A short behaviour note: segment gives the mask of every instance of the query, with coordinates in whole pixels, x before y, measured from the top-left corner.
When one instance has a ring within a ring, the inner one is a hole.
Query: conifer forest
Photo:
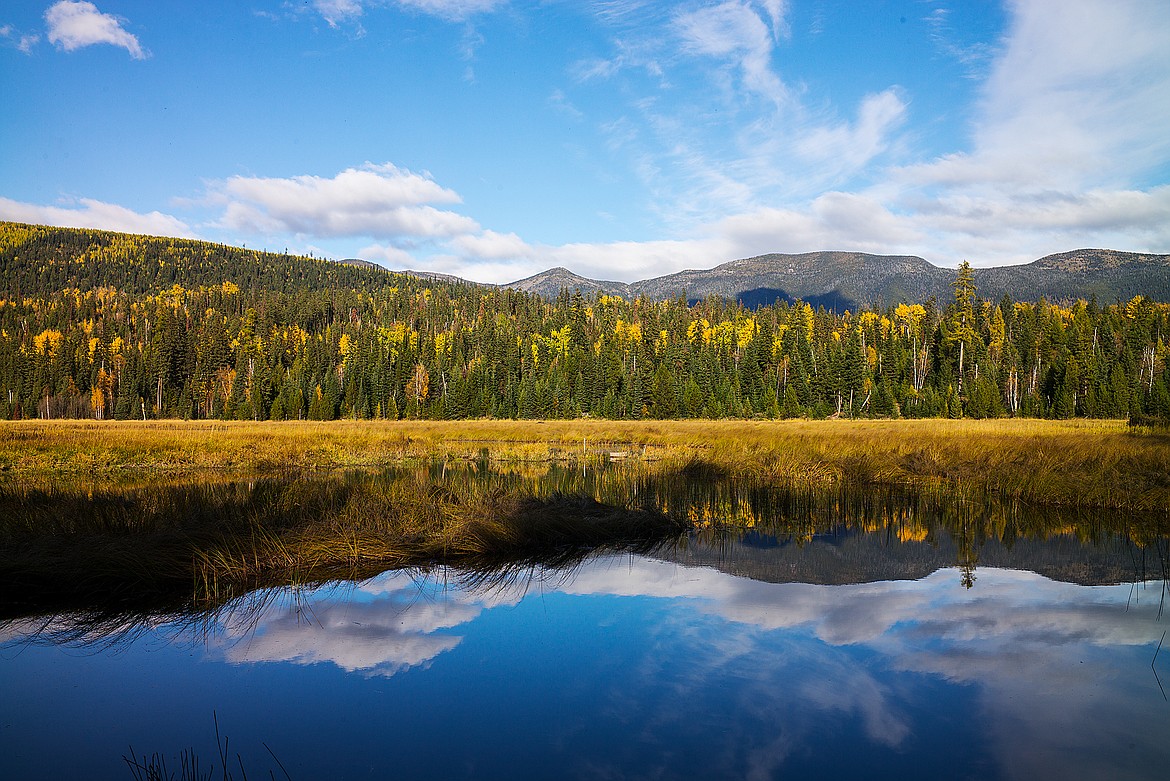
[[[781,301],[752,310],[724,299],[660,301],[563,292],[554,301],[510,289],[426,279],[331,261],[176,239],[0,222],[0,418],[372,419],[557,418],[705,418],[1092,417],[1154,420],[1170,418],[1169,305],[1139,296],[1125,302],[982,300],[966,263],[957,271],[951,298],[839,312]]]

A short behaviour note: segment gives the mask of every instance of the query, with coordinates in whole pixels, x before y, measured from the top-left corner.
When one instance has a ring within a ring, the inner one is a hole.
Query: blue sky
[[[1170,4],[1162,0],[854,0],[726,0],[722,2],[619,0],[339,0],[167,3],[121,0],[16,2],[0,9],[0,219],[176,235],[451,273],[480,281],[507,282],[559,264],[587,276],[628,281],[763,253],[840,249],[919,255],[941,266],[1015,264],[1081,246],[1170,253]]]

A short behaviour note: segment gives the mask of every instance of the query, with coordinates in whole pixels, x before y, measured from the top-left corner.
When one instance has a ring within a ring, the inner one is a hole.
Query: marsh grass
[[[1157,510],[1170,507],[1170,434],[1160,430],[1127,427],[1125,421],[957,420],[855,421],[479,421],[189,422],[18,421],[0,423],[0,473],[12,476],[186,474],[201,472],[265,473],[387,467],[436,461],[516,465],[549,463],[598,465],[613,459],[678,467],[699,462],[724,474],[789,484],[832,485],[939,485],[954,489],[975,488],[1036,504]]]
[[[218,772],[213,761],[204,771],[199,754],[192,748],[183,749],[177,757],[178,771],[171,770],[168,766],[166,756],[159,752],[139,758],[131,745],[128,755],[122,757],[134,781],[175,781],[177,772],[178,781],[235,781],[237,768],[243,781],[247,781],[247,773],[243,758],[239,753],[232,755],[229,736],[221,736],[217,715],[213,712],[216,752],[220,763]],[[281,770],[283,778],[291,781],[291,777],[281,762],[267,745],[263,744],[266,751]],[[277,777],[274,770],[270,770],[268,775],[274,781]]]

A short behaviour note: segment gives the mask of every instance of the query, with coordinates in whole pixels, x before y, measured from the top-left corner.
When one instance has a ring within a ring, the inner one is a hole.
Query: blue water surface
[[[470,587],[456,571],[388,573],[366,582],[250,595],[201,625],[163,623],[65,642],[48,642],[55,628],[27,620],[6,626],[0,656],[0,778],[131,778],[122,755],[161,753],[176,772],[179,752],[190,746],[218,779],[223,736],[236,777],[275,778],[532,779],[1026,778],[1165,778],[1170,771],[1170,706],[1159,684],[1170,681],[1170,652],[1155,653],[1167,623],[1161,616],[1162,581],[1097,587],[1063,583],[1026,571],[980,568],[974,588],[964,588],[959,570],[945,567],[922,579],[839,585],[763,582],[707,568],[626,555],[591,560],[571,572],[541,571]]]

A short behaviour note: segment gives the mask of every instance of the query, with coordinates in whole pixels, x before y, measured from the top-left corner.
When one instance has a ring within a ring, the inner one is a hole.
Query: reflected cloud
[[[455,572],[387,574],[356,586],[344,600],[325,591],[265,609],[246,635],[225,631],[219,650],[229,663],[286,662],[303,665],[326,663],[357,674],[382,677],[430,665],[477,631],[475,621],[493,609],[519,607],[538,582],[544,599],[537,620],[561,621],[558,611],[597,616],[598,641],[581,673],[605,715],[632,738],[591,772],[620,775],[632,760],[625,752],[662,757],[661,775],[677,773],[678,745],[692,739],[710,753],[699,760],[738,778],[769,778],[786,771],[829,732],[848,740],[854,731],[876,752],[918,753],[934,733],[933,719],[956,719],[962,735],[1006,777],[1059,776],[1067,779],[1136,776],[1170,757],[1156,730],[1125,730],[1124,724],[1166,722],[1168,709],[1147,667],[1163,625],[1158,620],[1161,585],[1082,586],[1057,582],[1029,572],[982,568],[976,589],[962,588],[958,569],[942,569],[921,580],[839,585],[761,582],[723,572],[633,556],[592,559],[570,574],[536,571],[531,579],[495,581],[482,591]],[[636,641],[615,647],[606,638],[612,629],[620,637],[623,619],[637,623]],[[556,739],[567,743],[589,727],[568,717]],[[619,610],[594,602],[582,611],[581,599],[621,597]],[[711,725],[735,740],[710,740]],[[1128,757],[1106,756],[1111,750],[1127,746]]]
[[[383,575],[355,588],[348,599],[338,599],[326,590],[301,596],[295,602],[270,605],[243,627],[224,626],[215,643],[227,661],[233,663],[286,662],[305,665],[329,662],[344,670],[374,676],[391,676],[406,669],[428,666],[437,656],[458,646],[463,637],[445,632],[473,621],[486,608],[518,603],[523,593],[502,589],[479,595],[417,578],[411,573],[400,572]]]
[[[700,613],[716,619],[717,641],[696,634],[680,654],[692,663],[681,697],[666,708],[686,719],[686,700],[733,668],[739,687],[725,694],[753,714],[751,721],[784,725],[783,741],[745,746],[745,775],[769,776],[787,754],[778,749],[813,733],[821,713],[857,719],[869,741],[895,749],[906,747],[923,725],[913,719],[917,681],[944,681],[975,693],[979,711],[966,714],[976,733],[986,732],[987,750],[1007,777],[1141,777],[1170,758],[1167,747],[1148,730],[1122,726],[1167,722],[1167,706],[1148,665],[1164,626],[1159,620],[1162,583],[1088,587],[1053,581],[1029,572],[981,568],[978,588],[963,589],[957,568],[943,569],[919,581],[896,581],[840,586],[758,582],[712,570],[643,559],[623,559],[589,565],[566,590],[583,595],[643,596],[687,601]],[[1128,747],[1129,756],[1120,761],[1101,747]],[[765,705],[758,704],[763,691],[769,692]]]
[[[361,671],[373,675],[392,675],[402,670],[427,664],[438,655],[457,646],[461,637],[434,633],[440,629],[454,627],[473,619],[480,611],[464,606],[425,604],[411,605],[371,603],[367,604],[317,607],[308,618],[293,610],[286,610],[274,616],[263,616],[247,641],[228,645],[224,650],[226,659],[234,663],[285,661],[299,664],[332,663],[349,672]]]

